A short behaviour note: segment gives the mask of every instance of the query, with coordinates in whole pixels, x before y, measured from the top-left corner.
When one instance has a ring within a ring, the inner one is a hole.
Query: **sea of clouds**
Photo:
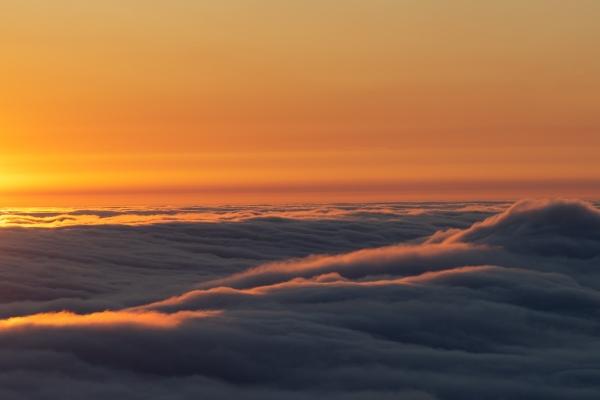
[[[1,210],[0,220],[0,399],[225,399],[600,399],[600,212],[595,205],[579,201],[555,200],[508,203],[428,203],[261,206]]]

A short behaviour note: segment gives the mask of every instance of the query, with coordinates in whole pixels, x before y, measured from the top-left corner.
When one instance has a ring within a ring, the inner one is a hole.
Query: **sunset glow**
[[[92,2],[26,0],[2,3],[3,61],[0,65],[0,206],[65,206],[99,204],[161,204],[472,199],[512,199],[524,196],[562,195],[592,198],[600,194],[600,103],[599,2],[586,0],[570,4],[552,0],[487,2],[461,1],[327,1],[281,2],[276,0],[207,2],[181,0],[143,4],[133,0]]]
[[[61,312],[29,315],[22,317],[16,317],[0,320],[0,330],[24,328],[47,327],[80,327],[115,326],[124,325],[137,326],[149,328],[172,328],[189,319],[203,318],[218,315],[218,312],[181,312],[170,315],[156,312],[147,312],[107,311],[81,315],[63,311]]]
[[[600,0],[0,0],[0,400],[237,400],[599,400],[600,391]]]

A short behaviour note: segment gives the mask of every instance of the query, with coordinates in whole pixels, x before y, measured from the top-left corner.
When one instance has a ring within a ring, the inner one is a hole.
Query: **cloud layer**
[[[6,228],[0,232],[3,289],[0,293],[0,397],[8,399],[64,398],[181,399],[204,398],[293,399],[325,398],[364,399],[506,399],[596,399],[600,394],[600,272],[600,213],[593,205],[576,201],[522,201],[495,215],[498,204],[384,205],[389,212],[373,211],[373,206],[347,205],[344,212],[319,219],[312,207],[307,218],[282,208],[276,218],[272,210],[235,221],[80,226],[58,229]]]

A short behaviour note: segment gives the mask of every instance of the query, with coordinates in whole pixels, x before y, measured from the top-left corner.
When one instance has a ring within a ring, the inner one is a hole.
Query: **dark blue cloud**
[[[9,399],[65,398],[180,399],[206,398],[291,399],[335,398],[366,399],[597,399],[600,394],[600,251],[598,212],[592,205],[574,201],[520,202],[504,212],[468,227],[476,216],[489,217],[489,205],[436,205],[408,214],[373,218],[372,212],[353,205],[352,216],[324,219],[255,217],[234,222],[71,227],[58,230],[22,229],[2,230],[2,272],[5,283],[28,282],[6,291],[0,309],[6,317],[22,314],[24,318],[0,320],[0,396]],[[142,323],[134,319],[101,323],[105,307],[118,314],[137,313],[178,323],[165,326]],[[94,314],[70,315],[60,324],[52,314],[35,314],[61,309]],[[207,317],[195,317],[198,311],[219,311]]]

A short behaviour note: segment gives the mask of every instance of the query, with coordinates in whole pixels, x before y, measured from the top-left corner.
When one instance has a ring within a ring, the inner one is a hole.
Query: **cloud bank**
[[[577,201],[520,201],[495,215],[497,204],[439,204],[415,205],[386,205],[395,212],[374,213],[371,205],[346,205],[346,212],[324,218],[289,215],[274,217],[271,211],[233,221],[74,226],[58,229],[7,227],[0,232],[3,289],[0,294],[0,397],[8,399],[80,398],[161,399],[229,398],[267,399],[389,399],[597,399],[600,394],[600,212],[593,205]]]

